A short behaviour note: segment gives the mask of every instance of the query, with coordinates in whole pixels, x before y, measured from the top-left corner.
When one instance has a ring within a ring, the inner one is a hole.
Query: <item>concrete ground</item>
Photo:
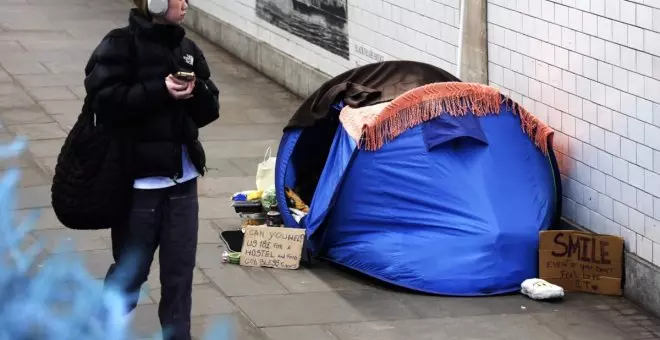
[[[256,166],[268,146],[277,147],[283,125],[301,100],[195,34],[190,34],[202,47],[211,66],[215,80],[221,89],[221,119],[202,131],[211,171],[200,183],[201,222],[200,239],[193,297],[194,333],[199,337],[213,317],[229,318],[235,326],[235,339],[305,340],[514,339],[660,339],[660,322],[625,299],[570,293],[563,303],[536,303],[518,295],[486,298],[452,298],[424,296],[400,292],[326,265],[317,265],[294,271],[279,271],[222,264],[223,246],[218,234],[219,230],[237,228],[237,221],[228,204],[228,197],[232,192],[253,188]],[[67,242],[85,259],[91,272],[101,279],[111,261],[109,232],[75,232],[62,228],[49,206],[50,179],[59,149],[80,110],[85,93],[83,87],[83,68],[91,51],[109,29],[126,23],[128,3],[115,0],[0,0],[0,112],[2,141],[9,140],[14,135],[28,136],[30,154],[17,161],[24,170],[20,193],[20,214],[35,208],[43,214],[31,236],[45,243],[51,253],[59,242]],[[133,326],[142,337],[158,331],[157,304],[159,297],[158,266],[155,262],[148,289],[135,313]]]

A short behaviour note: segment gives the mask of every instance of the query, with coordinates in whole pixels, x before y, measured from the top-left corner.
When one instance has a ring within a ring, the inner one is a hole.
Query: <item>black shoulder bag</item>
[[[93,230],[106,229],[123,223],[130,209],[133,185],[132,162],[132,144],[129,137],[120,130],[109,129],[96,122],[96,116],[92,106],[93,94],[87,94],[80,115],[64,142],[57,160],[51,191],[52,206],[59,221],[67,228],[78,230]],[[134,54],[135,47],[131,45],[131,53]]]

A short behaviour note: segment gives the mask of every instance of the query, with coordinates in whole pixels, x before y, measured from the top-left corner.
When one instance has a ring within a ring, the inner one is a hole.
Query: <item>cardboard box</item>
[[[542,231],[540,235],[539,259],[540,278],[563,287],[566,292],[579,291],[605,295],[619,296],[623,294],[622,283],[624,247],[624,239],[617,236],[596,234],[570,230]]]
[[[261,267],[267,267],[279,269],[298,269],[300,263],[303,245],[305,238],[305,229],[275,227],[259,226],[246,226],[241,252],[240,265],[244,266]]]

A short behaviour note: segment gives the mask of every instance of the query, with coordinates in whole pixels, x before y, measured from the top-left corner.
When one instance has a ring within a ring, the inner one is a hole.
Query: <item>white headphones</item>
[[[152,15],[157,16],[163,16],[167,13],[169,6],[169,1],[167,0],[148,0],[147,5],[148,10]]]

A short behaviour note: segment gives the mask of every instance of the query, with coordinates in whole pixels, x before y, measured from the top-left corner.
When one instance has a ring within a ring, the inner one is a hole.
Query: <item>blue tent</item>
[[[286,209],[281,210],[286,227],[306,228],[308,248],[311,254],[395,285],[427,293],[460,296],[492,295],[517,291],[524,279],[538,276],[538,233],[557,221],[560,215],[560,187],[556,161],[552,152],[551,138],[547,138],[544,150],[521,127],[521,116],[511,101],[503,99],[498,112],[476,115],[470,108],[463,116],[441,113],[406,129],[376,150],[369,150],[352,138],[338,118],[344,97],[338,96],[327,116],[306,127],[287,128],[280,144],[276,169],[276,184],[279,206],[287,206],[285,188],[300,188],[310,206],[309,213],[298,224]]]

